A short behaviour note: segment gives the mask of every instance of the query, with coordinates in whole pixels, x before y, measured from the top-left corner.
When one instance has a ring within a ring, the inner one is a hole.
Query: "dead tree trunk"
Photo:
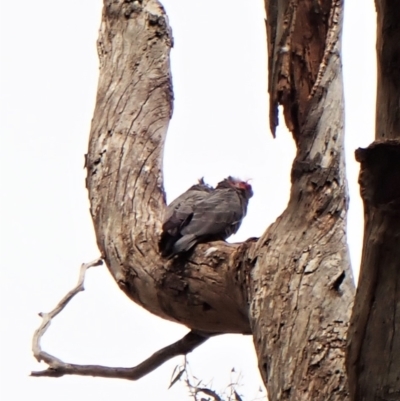
[[[366,149],[358,149],[355,156],[361,165],[359,182],[364,205],[365,225],[363,249],[359,281],[349,333],[348,358],[347,363],[352,399],[357,401],[400,400],[400,44],[400,6],[397,2],[386,0],[377,0],[377,43],[378,77],[376,119],[376,141]]]
[[[342,1],[313,2],[271,1],[266,0],[269,66],[270,120],[273,133],[277,124],[277,106],[282,103],[287,126],[292,130],[297,147],[297,153],[292,170],[292,186],[289,204],[285,211],[260,239],[252,253],[255,263],[252,286],[251,320],[260,369],[266,383],[271,400],[347,400],[348,395],[344,356],[347,329],[350,316],[354,290],[345,235],[347,203],[347,193],[344,166],[343,137],[343,95],[340,47],[342,20]]]
[[[156,0],[123,1],[105,0],[99,41],[100,73],[97,101],[91,130],[87,166],[87,184],[98,246],[114,279],[128,296],[151,312],[199,331],[210,333],[253,333],[261,371],[272,400],[346,400],[348,395],[344,359],[345,340],[354,292],[347,250],[345,231],[347,202],[343,147],[343,100],[340,53],[342,6],[341,1],[267,1],[270,92],[271,100],[271,127],[274,132],[277,122],[277,105],[283,104],[286,122],[293,134],[297,147],[297,155],[293,165],[291,198],[287,209],[259,240],[238,244],[216,243],[198,245],[190,258],[179,258],[169,261],[159,255],[157,245],[164,202],[161,166],[163,144],[172,108],[172,93],[169,59],[172,37],[164,10]]]

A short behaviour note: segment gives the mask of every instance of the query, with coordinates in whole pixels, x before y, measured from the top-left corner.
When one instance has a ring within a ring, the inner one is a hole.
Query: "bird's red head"
[[[246,181],[242,181],[242,180],[230,176],[228,179],[229,183],[233,186],[244,192],[247,198],[249,198],[253,196],[253,193],[251,185]]]

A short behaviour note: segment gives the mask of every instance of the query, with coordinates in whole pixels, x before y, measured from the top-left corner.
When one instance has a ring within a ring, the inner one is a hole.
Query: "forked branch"
[[[60,377],[64,375],[74,375],[91,376],[113,378],[121,378],[131,380],[137,380],[154,370],[168,360],[179,355],[185,355],[193,350],[207,340],[212,335],[195,331],[191,331],[178,341],[158,351],[137,366],[129,368],[109,367],[97,365],[82,365],[67,363],[48,353],[42,350],[40,342],[44,334],[50,325],[53,318],[60,313],[74,296],[79,292],[84,290],[84,285],[85,273],[90,267],[102,265],[103,261],[99,258],[91,262],[81,265],[79,277],[77,285],[71,290],[64,297],[50,313],[39,313],[43,320],[39,328],[35,331],[32,344],[33,353],[38,362],[43,361],[47,363],[49,367],[42,371],[35,371],[31,372],[31,376]]]
[[[42,350],[40,342],[44,334],[50,325],[53,318],[60,313],[78,292],[84,291],[84,282],[86,271],[91,267],[98,266],[103,264],[102,258],[97,258],[91,262],[82,264],[80,270],[79,277],[77,285],[64,296],[64,297],[51,312],[47,313],[40,312],[39,314],[42,318],[42,322],[39,328],[34,333],[32,344],[32,349],[34,356],[39,362],[44,361],[53,369],[63,362]]]

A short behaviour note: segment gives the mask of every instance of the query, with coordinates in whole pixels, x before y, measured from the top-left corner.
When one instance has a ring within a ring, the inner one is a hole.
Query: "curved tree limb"
[[[33,347],[36,358],[49,363],[50,369],[32,374],[38,376],[59,376],[65,374],[99,375],[105,377],[139,378],[170,357],[189,352],[214,333],[253,333],[260,369],[271,398],[283,400],[348,400],[348,385],[344,367],[344,349],[354,292],[345,236],[347,198],[343,146],[343,101],[340,50],[343,0],[266,0],[269,62],[270,122],[273,134],[277,123],[277,107],[283,105],[285,120],[296,142],[297,154],[293,164],[291,196],[287,209],[257,242],[253,239],[240,244],[213,243],[199,245],[190,256],[166,260],[159,255],[157,244],[165,201],[161,168],[163,146],[173,105],[169,55],[173,40],[165,11],[157,0],[105,0],[98,46],[100,62],[99,84],[87,158],[87,185],[98,246],[111,273],[122,290],[133,300],[154,314],[187,325],[192,331],[179,341],[159,351],[136,368],[113,368],[67,364],[41,350],[39,341],[52,319],[82,287],[78,285],[50,314],[43,315],[43,323],[35,334]],[[399,348],[398,259],[383,258],[389,244],[393,256],[398,254],[398,142],[357,151],[362,164],[361,181],[367,218],[363,257],[363,265],[354,316],[349,349],[349,377],[354,376],[352,392],[363,399],[363,393],[375,395],[377,377],[381,397],[398,397],[398,364],[392,360]],[[398,139],[400,130],[399,107],[398,6],[386,0],[378,0],[378,71],[377,139]],[[381,354],[371,353],[367,339],[379,325],[383,359],[378,368],[367,357]],[[383,173],[374,157],[382,154],[394,167]],[[374,240],[373,225],[381,223],[383,243]],[[383,191],[386,197],[382,203],[381,182],[389,182],[391,191]],[[379,302],[387,293],[391,293],[390,302]],[[389,315],[383,326],[380,319]]]
[[[165,203],[162,175],[162,154],[165,137],[172,111],[173,96],[169,60],[172,36],[164,9],[157,0],[126,1],[122,0],[105,0],[99,40],[100,73],[97,100],[91,129],[87,162],[87,185],[98,246],[114,279],[129,297],[152,313],[203,332],[253,334],[262,375],[272,398],[290,400],[346,400],[348,396],[344,359],[345,340],[354,292],[345,235],[347,199],[343,146],[343,101],[340,48],[343,1],[267,0],[271,110],[272,129],[276,121],[273,114],[280,103],[284,106],[285,119],[296,141],[297,153],[293,166],[291,196],[287,209],[259,240],[249,240],[241,244],[212,243],[198,245],[190,256],[166,260],[158,253],[158,242]]]
[[[97,98],[91,130],[87,160],[87,185],[98,246],[112,275],[122,290],[134,301],[158,316],[186,325],[191,329],[216,333],[251,333],[249,322],[245,271],[249,271],[251,267],[245,256],[246,249],[255,241],[249,241],[243,244],[229,244],[221,242],[198,246],[189,259],[177,258],[171,261],[161,257],[158,250],[158,243],[165,204],[162,176],[162,154],[165,137],[172,111],[173,99],[169,55],[173,40],[166,13],[161,4],[156,0],[147,0],[131,2],[120,0],[105,0],[99,38],[100,71]]]
[[[192,330],[181,339],[174,343],[161,349],[137,366],[129,368],[109,367],[97,365],[81,365],[64,362],[52,355],[42,350],[40,343],[41,339],[51,323],[52,319],[62,311],[73,297],[79,292],[84,290],[84,282],[86,270],[92,267],[102,265],[104,262],[99,258],[91,262],[81,265],[79,277],[77,285],[71,290],[66,295],[50,313],[39,313],[43,320],[40,326],[34,333],[32,346],[34,355],[37,360],[46,362],[50,367],[45,370],[31,372],[31,376],[40,377],[60,377],[66,375],[74,375],[91,376],[111,378],[118,378],[130,380],[137,380],[151,372],[168,360],[179,355],[185,355],[206,341],[212,334],[197,332]]]

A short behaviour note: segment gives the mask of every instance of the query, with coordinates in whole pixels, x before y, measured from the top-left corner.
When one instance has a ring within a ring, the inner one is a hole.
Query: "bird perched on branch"
[[[189,251],[198,243],[216,240],[225,240],[231,235],[237,232],[245,215],[246,215],[248,202],[253,194],[251,185],[244,181],[229,176],[218,184],[215,190],[203,193],[204,198],[196,201],[190,201],[190,207],[192,211],[179,226],[174,225],[174,231],[168,233],[171,235],[168,249],[161,249],[163,255],[171,257],[177,254]],[[165,228],[169,227],[167,218],[163,225],[163,235],[165,235]],[[184,196],[191,189],[181,196],[177,200]],[[182,205],[186,204],[184,199]]]
[[[174,243],[181,237],[180,230],[189,222],[193,215],[193,210],[195,205],[206,198],[214,189],[212,187],[205,183],[202,177],[197,183],[191,187],[168,205],[166,211],[162,227],[163,231],[159,243],[159,247],[160,251],[163,256],[168,256],[171,254]]]

